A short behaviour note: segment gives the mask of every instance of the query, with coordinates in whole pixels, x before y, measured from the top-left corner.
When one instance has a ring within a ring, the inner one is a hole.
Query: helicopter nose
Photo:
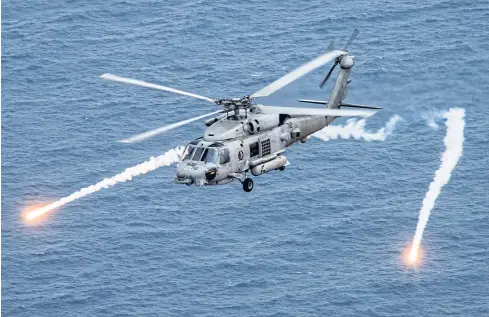
[[[187,164],[183,165],[178,166],[177,174],[177,178],[182,178],[203,179],[207,170],[208,169],[203,166],[191,164]]]
[[[185,173],[182,172],[184,171],[178,170],[177,173],[177,177],[180,178],[184,178],[186,177]]]

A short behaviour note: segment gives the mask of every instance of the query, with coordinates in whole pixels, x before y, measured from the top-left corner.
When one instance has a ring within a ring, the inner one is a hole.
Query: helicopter
[[[335,50],[332,42],[326,53],[299,67],[254,93],[240,98],[214,99],[193,93],[156,84],[106,73],[99,77],[107,80],[175,93],[206,101],[222,107],[222,109],[145,132],[120,141],[124,143],[138,142],[181,126],[209,117],[205,122],[206,127],[203,136],[191,141],[186,147],[177,168],[175,182],[179,184],[202,186],[228,184],[237,179],[242,185],[245,192],[253,191],[254,181],[247,175],[259,176],[275,170],[284,171],[289,162],[283,154],[288,147],[297,142],[305,143],[311,135],[327,126],[338,117],[369,117],[377,111],[379,107],[343,103],[350,80],[349,76],[354,64],[354,56],[349,55],[348,47],[358,34],[356,28],[347,43],[342,50]],[[330,77],[336,66],[340,64],[340,71],[328,101],[300,99],[297,101],[314,104],[322,104],[325,108],[305,108],[263,105],[253,102],[256,98],[268,96],[296,80],[331,61],[335,62],[319,86],[322,88]]]

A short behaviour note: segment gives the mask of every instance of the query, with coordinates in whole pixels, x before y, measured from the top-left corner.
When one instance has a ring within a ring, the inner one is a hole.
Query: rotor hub
[[[219,105],[220,105],[227,110],[230,110],[244,108],[250,108],[253,98],[249,96],[245,96],[241,98],[221,99],[219,99],[214,102]]]
[[[345,55],[341,57],[340,66],[342,69],[349,69],[354,66],[354,61],[353,56]]]

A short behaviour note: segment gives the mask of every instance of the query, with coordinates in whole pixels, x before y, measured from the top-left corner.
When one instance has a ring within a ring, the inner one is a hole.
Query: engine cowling
[[[261,114],[254,117],[249,121],[248,121],[244,127],[245,131],[249,132],[251,134],[259,133],[260,132],[266,130],[272,129],[278,126],[280,122],[279,117],[279,115],[271,114],[270,115],[266,114]]]
[[[259,132],[260,132],[261,128],[260,123],[258,119],[252,119],[254,120],[250,120],[247,124],[247,130],[252,134]]]
[[[267,172],[278,169],[282,167],[287,163],[287,159],[285,156],[279,155],[274,159],[264,163],[255,166],[251,168],[251,173],[255,176],[256,176],[267,173]]]

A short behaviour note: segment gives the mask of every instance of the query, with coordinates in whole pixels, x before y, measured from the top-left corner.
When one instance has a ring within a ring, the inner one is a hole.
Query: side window
[[[251,143],[249,147],[250,147],[250,157],[253,157],[259,155],[259,149],[258,142],[253,142],[255,143]]]
[[[230,160],[229,151],[228,149],[224,149],[221,151],[220,160],[220,164],[225,164],[229,162]]]

